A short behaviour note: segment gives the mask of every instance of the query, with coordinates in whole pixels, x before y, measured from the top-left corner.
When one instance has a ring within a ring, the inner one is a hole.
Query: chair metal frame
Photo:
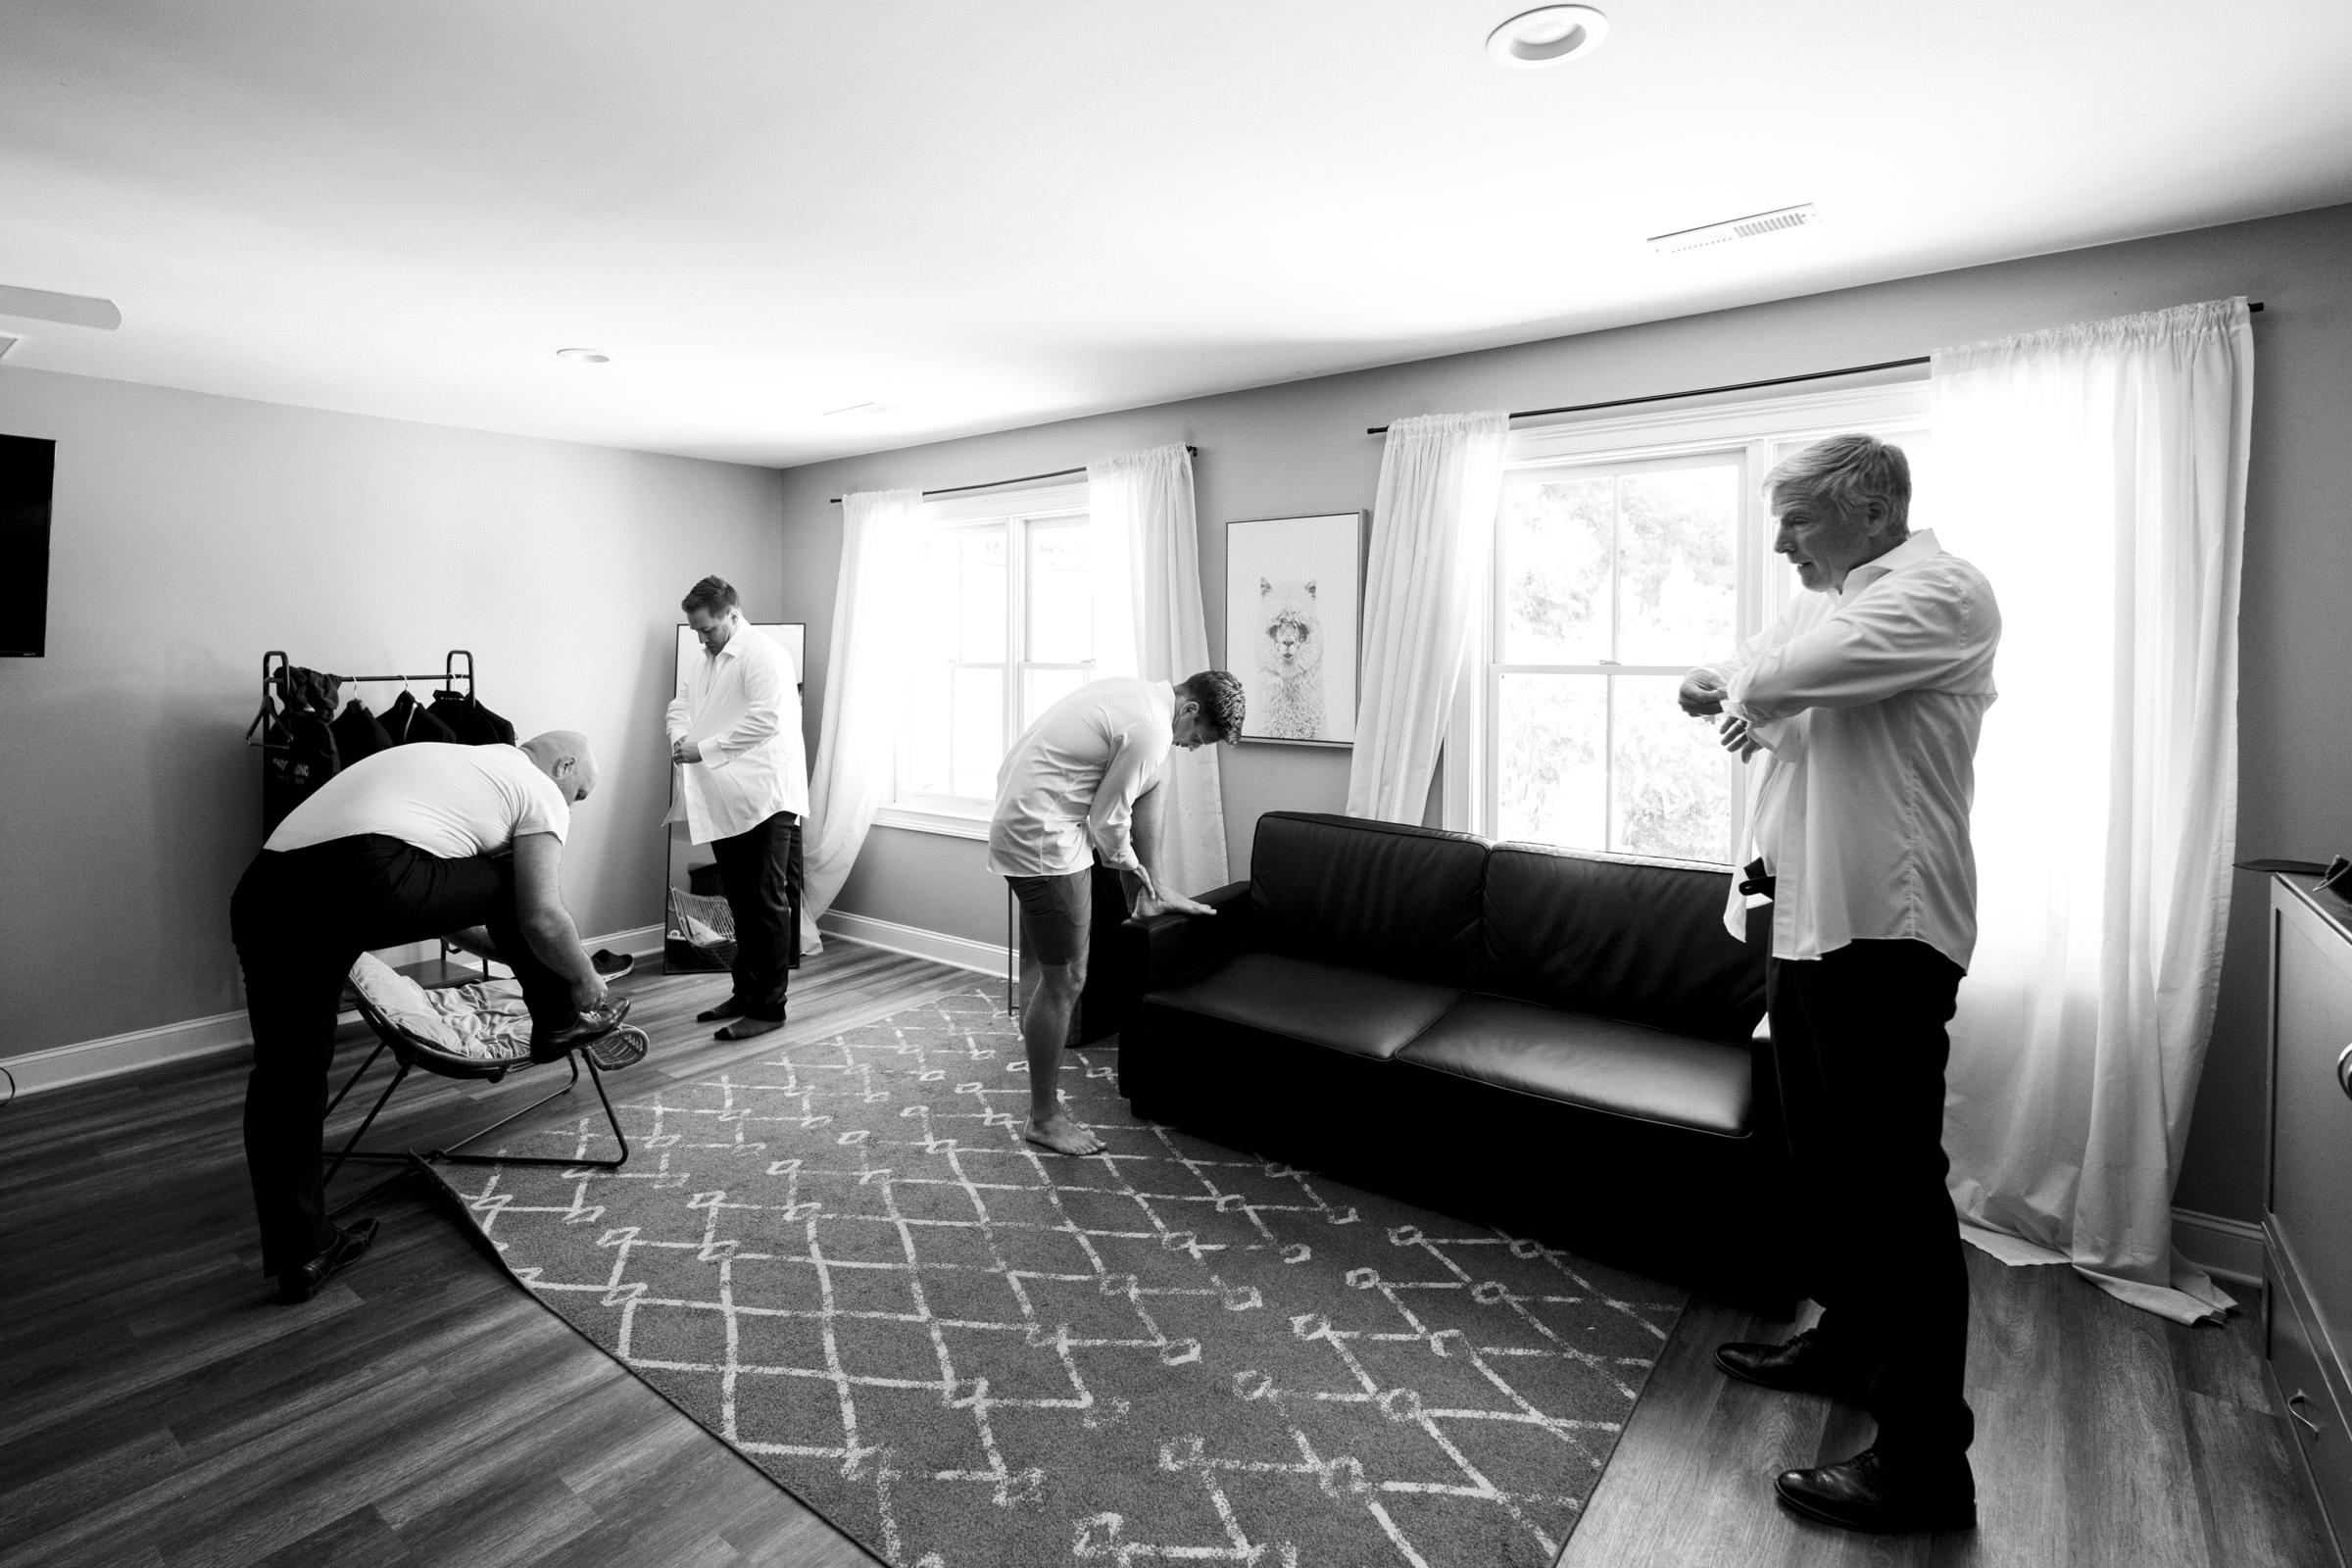
[[[329,1117],[388,1048],[399,1068],[359,1127],[335,1155],[321,1185],[329,1185],[346,1162],[410,1164],[414,1161],[518,1165],[617,1170],[626,1163],[631,1150],[595,1063],[576,1048],[567,1054],[571,1077],[564,1087],[449,1145],[418,1156],[412,1151],[361,1150],[360,1144],[382,1109],[411,1072],[420,1066],[436,1076],[497,1084],[515,1068],[535,1065],[527,1057],[494,1062],[452,1054],[399,1027],[370,1004],[365,996],[356,994],[359,1013],[378,1036],[378,1045],[331,1101],[325,1112]],[[620,1152],[612,1159],[466,1153],[458,1152],[575,1089],[584,1060]]]

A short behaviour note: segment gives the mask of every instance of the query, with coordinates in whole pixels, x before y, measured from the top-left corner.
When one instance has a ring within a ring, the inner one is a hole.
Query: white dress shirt
[[[989,869],[1004,876],[1059,876],[1083,869],[1097,851],[1106,866],[1140,870],[1131,836],[1134,802],[1158,781],[1172,746],[1174,699],[1170,682],[1118,677],[1093,681],[1051,707],[1014,745],[1001,765],[989,835]]]
[[[741,623],[718,654],[704,652],[685,661],[665,720],[671,746],[690,740],[700,749],[702,761],[680,765],[667,821],[687,820],[691,841],[699,845],[743,834],[780,810],[804,817],[808,809],[808,773],[797,675],[788,653],[749,623]]]
[[[1729,688],[1724,710],[1748,720],[1761,750],[1750,761],[1750,843],[1776,880],[1772,954],[1782,959],[1813,959],[1857,940],[1921,940],[1967,969],[1976,938],[1976,875],[1969,831],[1975,751],[1984,714],[1996,696],[1991,672],[2002,624],[1990,584],[1975,566],[1943,551],[1925,529],[1885,555],[1850,570],[1838,594],[1805,593],[1732,661],[1712,667]],[[1734,886],[1725,920],[1734,936],[1745,936],[1744,902]]]

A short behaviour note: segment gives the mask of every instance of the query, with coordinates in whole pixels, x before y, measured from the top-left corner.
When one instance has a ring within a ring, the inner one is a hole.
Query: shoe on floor
[[[725,1041],[739,1041],[753,1038],[781,1029],[784,1025],[784,1019],[767,1020],[738,1015],[733,1022],[713,1032],[713,1038]]]
[[[1839,1463],[1785,1472],[1775,1482],[1779,1502],[1801,1516],[1841,1529],[1878,1534],[1940,1534],[1972,1530],[1977,1525],[1973,1477],[1964,1455],[1928,1467],[1891,1467],[1871,1447]]]
[[[369,1217],[361,1219],[348,1229],[338,1231],[336,1238],[324,1250],[306,1263],[278,1275],[279,1291],[277,1298],[281,1304],[297,1304],[310,1300],[331,1275],[355,1261],[366,1251],[378,1232],[378,1220]]]
[[[569,1024],[544,1034],[534,1029],[529,1058],[536,1064],[559,1060],[578,1047],[612,1032],[626,1018],[631,1004],[629,997],[608,997],[603,1003],[580,1011]]]
[[[633,970],[634,956],[614,953],[610,950],[600,949],[591,957],[592,967],[600,977],[610,980],[625,976]]]
[[[723,1002],[696,1014],[696,1022],[713,1022],[743,1016],[744,1006],[731,996]]]
[[[1734,1378],[1779,1391],[1827,1395],[1859,1401],[1870,1380],[1865,1372],[1822,1341],[1817,1331],[1807,1329],[1780,1345],[1737,1341],[1719,1346],[1714,1355],[1719,1368]]]

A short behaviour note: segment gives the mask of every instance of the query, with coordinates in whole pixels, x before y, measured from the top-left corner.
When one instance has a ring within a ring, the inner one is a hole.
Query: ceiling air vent
[[[1818,225],[1821,220],[1816,207],[1808,204],[1749,216],[1703,226],[1650,237],[1647,242],[1654,251],[1678,253],[1797,228]]]

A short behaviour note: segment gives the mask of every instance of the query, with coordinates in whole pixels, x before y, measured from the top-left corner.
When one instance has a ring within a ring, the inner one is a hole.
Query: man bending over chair
[[[1059,1153],[1087,1154],[1101,1151],[1102,1142],[1061,1110],[1057,1088],[1060,1057],[1085,982],[1092,916],[1092,870],[1096,856],[1120,873],[1131,914],[1212,914],[1215,910],[1160,885],[1157,874],[1162,810],[1158,785],[1170,748],[1238,740],[1244,716],[1244,690],[1232,674],[1210,669],[1177,684],[1117,677],[1094,681],[1053,705],[1014,745],[1001,766],[989,836],[989,869],[1006,877],[1019,906],[1021,953],[1038,960],[1038,977],[1020,1015],[1033,1103],[1024,1137]]]
[[[255,1054],[244,1111],[244,1135],[268,1275],[278,1279],[281,1302],[307,1301],[333,1272],[359,1257],[376,1233],[373,1218],[340,1230],[326,1218],[319,1157],[342,985],[362,953],[480,926],[514,972],[532,1016],[532,1061],[552,1061],[616,1028],[627,1011],[627,1000],[608,997],[561,899],[559,871],[571,805],[589,797],[597,777],[586,737],[554,730],[517,746],[414,743],[370,756],[333,777],[279,823],[231,897],[231,930],[245,977]]]

